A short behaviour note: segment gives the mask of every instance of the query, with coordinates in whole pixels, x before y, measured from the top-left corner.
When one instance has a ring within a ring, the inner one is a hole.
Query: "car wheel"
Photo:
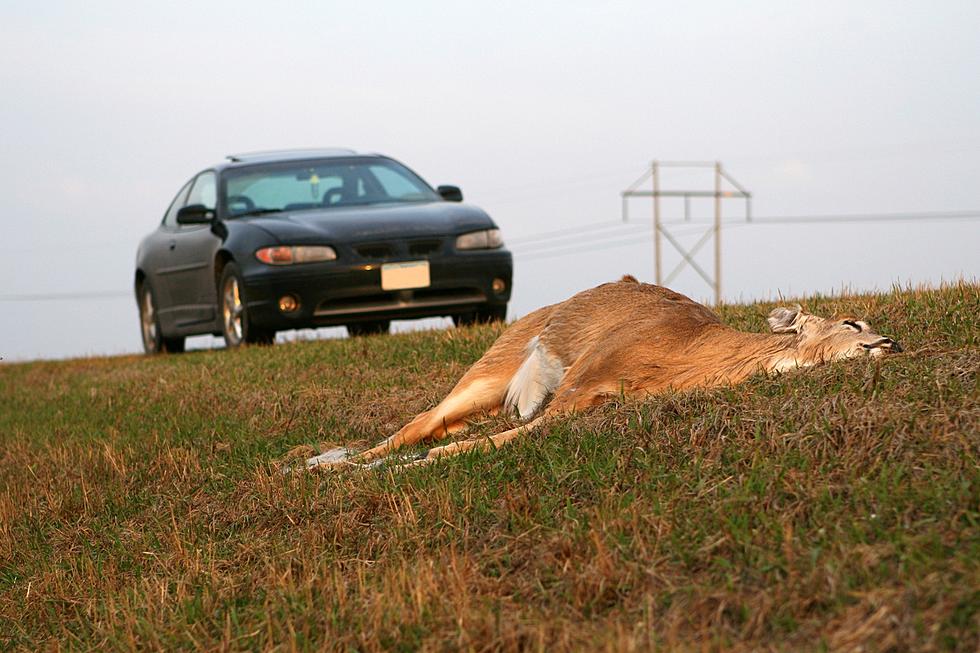
[[[475,324],[481,324],[504,321],[506,317],[507,304],[501,305],[490,305],[476,310],[458,314],[454,314],[452,318],[455,326],[460,327]]]
[[[389,332],[390,324],[390,320],[379,320],[377,321],[354,323],[346,325],[349,336],[353,337],[386,334]]]
[[[219,310],[222,322],[222,332],[227,348],[235,348],[245,344],[270,344],[274,341],[275,331],[259,328],[251,323],[244,297],[244,286],[240,272],[236,264],[229,262],[224,267],[219,287]]]
[[[144,280],[138,290],[141,333],[144,350],[147,354],[167,353],[178,353],[184,351],[184,337],[167,338],[163,336],[159,323],[156,307],[157,306],[152,288],[148,280]]]

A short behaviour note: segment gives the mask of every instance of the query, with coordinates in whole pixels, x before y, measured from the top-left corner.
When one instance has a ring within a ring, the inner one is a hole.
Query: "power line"
[[[507,242],[511,244],[518,243],[513,255],[523,260],[532,260],[552,258],[586,252],[599,251],[637,244],[637,238],[647,235],[651,229],[649,225],[635,222],[604,221],[533,234]],[[896,221],[903,222],[925,222],[949,220],[980,220],[980,210],[961,210],[955,211],[908,212],[853,214],[754,217],[750,223],[732,222],[721,225],[723,229],[761,224],[839,224],[843,223]],[[132,291],[101,291],[11,294],[0,296],[0,302],[73,301],[132,298]],[[572,237],[612,229],[619,229],[616,233],[594,234],[588,243],[554,242]],[[690,224],[693,228],[677,235],[686,235],[702,231],[706,223],[688,223],[679,221],[671,224]],[[638,229],[627,237],[621,237],[624,229]],[[551,238],[552,242],[536,242]],[[523,248],[519,243],[527,243]]]
[[[53,301],[76,300],[104,299],[109,298],[126,298],[134,296],[131,292],[117,291],[94,291],[86,292],[39,293],[0,295],[0,301]]]
[[[543,232],[507,239],[507,244],[523,243],[527,242],[547,239],[560,238],[569,235],[578,235],[582,233],[622,227],[629,225],[636,225],[640,223],[625,223],[619,219],[615,221],[604,221],[569,227],[561,229]]]
[[[934,220],[975,220],[980,218],[980,209],[956,211],[927,211],[896,213],[856,213],[813,215],[780,215],[753,217],[750,223],[769,224],[784,223],[788,224],[814,222],[838,223],[843,222],[880,222],[897,221],[902,222]],[[591,222],[581,225],[510,238],[506,239],[508,245],[521,245],[541,240],[554,240],[576,236],[589,232],[620,228],[625,226],[650,227],[645,223],[602,220],[602,222]],[[694,221],[689,223],[678,220],[669,222],[664,220],[664,224],[707,224]]]
[[[547,251],[569,247],[577,247],[582,245],[583,236],[579,234],[572,234],[556,241],[530,243],[526,245],[511,246],[512,252],[516,255],[536,254]],[[625,229],[596,235],[588,235],[586,244],[598,246],[605,244],[605,241],[611,238],[622,238],[627,235],[634,239],[648,238],[652,231],[652,225],[633,223],[628,223]],[[690,229],[679,231],[677,235],[684,236],[695,233],[702,233],[706,227],[701,224],[690,224]],[[573,237],[579,237],[579,241],[569,241]],[[742,223],[733,223],[729,226],[736,226]]]
[[[960,211],[887,213],[873,214],[849,214],[827,215],[781,216],[753,217],[750,223],[834,223],[857,222],[906,221],[957,220],[963,219],[968,220],[980,218],[980,210],[964,210]]]
[[[549,258],[588,251],[599,251],[644,242],[636,239],[640,236],[648,236],[653,229],[647,229],[646,231],[634,235],[627,239],[604,241],[593,241],[579,245],[563,244],[552,249],[535,250],[528,252],[524,250],[514,250],[515,257],[526,260],[533,260],[541,258]],[[678,236],[686,236],[698,233],[703,233],[707,227],[703,224],[694,228],[680,232],[674,232]],[[747,226],[746,223],[729,223],[722,225],[723,230]]]
[[[900,222],[947,220],[971,220],[980,219],[980,210],[965,210],[961,211],[858,214],[795,216],[767,216],[753,219],[751,223],[741,222],[731,222],[720,225],[722,229],[728,229],[756,224],[800,224],[824,222],[830,224],[861,222],[902,221]],[[625,246],[636,243],[636,238],[646,235],[653,229],[648,225],[642,225],[645,229],[634,234],[629,239],[605,240],[621,236],[620,232],[596,235],[589,243],[580,245],[566,242],[554,243],[531,243],[525,247],[514,247],[514,255],[524,260],[551,258],[590,251],[596,251]],[[556,233],[566,234],[564,238],[594,230],[598,226],[613,227],[612,223],[588,223],[578,232],[574,232],[572,228],[547,233],[551,234]],[[690,223],[677,221],[669,224],[681,225],[690,224],[694,228],[675,234],[681,236],[700,232],[706,227],[706,223]],[[642,226],[638,223],[624,223],[628,225]],[[536,240],[545,236],[534,235]],[[533,236],[528,236],[524,240],[530,240]],[[625,225],[621,222],[613,224]]]
[[[551,249],[568,246],[577,245],[584,241],[591,242],[597,242],[610,238],[619,238],[625,235],[632,235],[638,237],[642,237],[649,234],[652,229],[650,225],[632,224],[615,230],[606,231],[602,233],[572,233],[555,239],[532,242],[524,244],[520,243],[514,244],[509,241],[505,242],[512,251],[528,252],[544,249]]]
[[[535,260],[558,257],[578,253],[600,251],[608,249],[638,244],[639,242],[635,237],[632,238],[596,244],[586,244],[568,249],[564,249],[551,251],[535,252],[531,253],[527,258],[531,260]],[[524,254],[520,252],[515,252],[515,257],[524,258]]]

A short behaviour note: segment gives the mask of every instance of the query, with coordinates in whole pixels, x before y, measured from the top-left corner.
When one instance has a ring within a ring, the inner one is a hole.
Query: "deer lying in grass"
[[[619,395],[648,395],[668,390],[738,383],[756,372],[774,373],[862,355],[874,356],[903,351],[896,341],[876,334],[865,322],[849,318],[823,319],[799,309],[775,308],[767,318],[773,334],[742,333],[723,325],[713,311],[667,288],[641,283],[629,275],[619,281],[583,291],[565,301],[538,310],[516,321],[501,335],[481,359],[472,366],[445,399],[434,408],[420,414],[399,431],[376,446],[350,457],[344,449],[333,450],[307,460],[308,468],[377,463],[395,449],[430,439],[441,438],[465,428],[467,419],[478,414],[515,410],[526,424],[492,436],[461,441],[431,449],[415,465],[476,448],[495,448],[529,431],[553,416],[594,406]]]

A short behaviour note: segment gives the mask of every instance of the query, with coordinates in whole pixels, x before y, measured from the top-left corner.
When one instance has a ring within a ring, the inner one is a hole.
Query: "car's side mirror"
[[[215,214],[214,210],[208,208],[201,204],[194,204],[185,206],[178,210],[176,220],[178,224],[192,225],[193,224],[209,224],[214,220]]]
[[[463,202],[463,195],[461,190],[459,187],[450,185],[439,185],[437,191],[442,198],[447,201],[458,202]]]

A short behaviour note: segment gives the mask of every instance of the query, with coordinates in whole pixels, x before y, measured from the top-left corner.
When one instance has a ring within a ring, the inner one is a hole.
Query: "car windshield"
[[[382,203],[434,201],[441,198],[422,179],[395,161],[379,158],[362,158],[280,162],[228,170],[224,174],[224,195],[226,211],[230,217],[273,212],[333,208]]]

